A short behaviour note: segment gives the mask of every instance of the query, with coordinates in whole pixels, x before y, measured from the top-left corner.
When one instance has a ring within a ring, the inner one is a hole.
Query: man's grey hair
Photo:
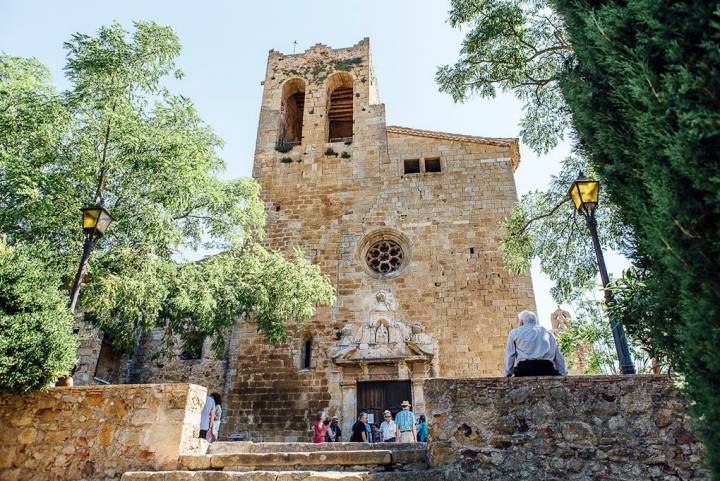
[[[531,311],[525,311],[519,312],[518,318],[522,323],[524,325],[536,325],[538,321],[535,313]]]

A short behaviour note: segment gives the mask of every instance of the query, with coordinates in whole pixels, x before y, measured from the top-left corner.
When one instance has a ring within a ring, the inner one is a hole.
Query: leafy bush
[[[283,157],[279,160],[283,163],[292,163],[292,158],[286,156],[284,157]]]
[[[352,157],[351,156],[347,151],[343,151],[340,157],[344,159],[348,159]]]
[[[0,392],[24,393],[42,388],[70,370],[74,364],[77,342],[73,333],[72,315],[66,307],[67,299],[58,289],[61,277],[57,271],[49,269],[42,259],[42,249],[35,246],[7,247],[0,241]]]
[[[338,156],[338,154],[333,148],[329,147],[325,150],[324,155],[327,156]]]

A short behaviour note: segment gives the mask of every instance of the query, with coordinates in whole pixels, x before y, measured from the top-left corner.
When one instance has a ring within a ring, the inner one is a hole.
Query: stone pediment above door
[[[360,325],[346,324],[342,330],[340,339],[329,355],[336,364],[355,363],[413,361],[431,361],[436,351],[436,342],[425,332],[422,325],[397,319],[395,313],[396,305],[391,294],[382,290],[375,293],[368,318]]]

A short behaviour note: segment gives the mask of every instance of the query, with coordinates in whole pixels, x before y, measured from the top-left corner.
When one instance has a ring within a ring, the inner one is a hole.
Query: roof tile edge
[[[430,138],[434,138],[459,142],[467,142],[506,147],[510,147],[513,172],[518,168],[520,161],[519,142],[519,138],[498,138],[477,136],[436,131],[432,131],[398,126],[387,126],[386,130],[388,134],[396,134]]]

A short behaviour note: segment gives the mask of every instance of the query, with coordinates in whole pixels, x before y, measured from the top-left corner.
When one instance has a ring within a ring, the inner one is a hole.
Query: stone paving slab
[[[437,469],[419,472],[408,471],[404,472],[370,473],[366,472],[342,472],[286,471],[282,472],[262,471],[237,472],[221,471],[172,471],[150,472],[127,472],[122,476],[121,481],[441,481],[445,480],[445,474]]]
[[[258,443],[250,442],[216,442],[209,445],[207,452],[209,454],[238,453],[258,453],[281,452],[304,452],[327,451],[349,451],[372,450],[411,451],[421,449],[426,449],[427,443],[377,443],[373,444],[352,442],[332,443],[303,443],[299,442],[295,443],[265,442]]]
[[[213,469],[221,469],[227,467],[240,467],[245,466],[252,467],[277,466],[319,466],[334,465],[338,466],[357,465],[385,465],[392,464],[393,458],[391,451],[387,450],[361,450],[357,451],[298,452],[248,453],[216,454],[208,455],[189,455],[180,457],[180,466],[186,469],[195,470],[212,468]]]
[[[368,481],[372,480],[369,473],[325,472],[299,471],[272,472],[264,471],[237,472],[221,471],[166,471],[164,472],[128,472],[122,476],[121,481]]]

